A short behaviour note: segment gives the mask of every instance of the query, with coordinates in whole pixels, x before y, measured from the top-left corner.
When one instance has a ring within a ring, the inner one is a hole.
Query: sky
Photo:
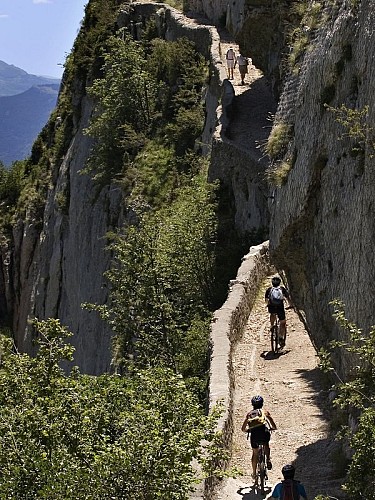
[[[63,65],[67,56],[70,52],[80,27],[80,23],[84,16],[84,8],[89,0],[0,0],[0,60],[18,67],[31,74],[61,78],[63,71]]]

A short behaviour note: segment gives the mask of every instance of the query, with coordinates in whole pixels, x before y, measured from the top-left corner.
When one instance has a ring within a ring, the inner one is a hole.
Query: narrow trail
[[[265,401],[265,407],[269,410],[279,429],[273,433],[270,444],[273,467],[269,474],[267,496],[271,495],[273,485],[282,479],[280,470],[284,464],[293,462],[297,469],[296,478],[301,480],[305,486],[309,500],[323,493],[340,500],[345,498],[340,486],[342,484],[339,455],[339,445],[331,438],[325,412],[327,405],[327,392],[324,386],[325,378],[317,366],[317,355],[303,326],[294,310],[287,310],[288,333],[286,346],[282,352],[274,356],[270,351],[269,330],[269,317],[264,301],[264,293],[271,279],[266,279],[249,318],[248,324],[242,340],[236,347],[233,353],[233,364],[235,369],[234,418],[234,440],[230,466],[234,466],[243,471],[244,475],[234,479],[225,479],[212,498],[216,500],[253,500],[262,498],[261,494],[254,486],[250,476],[251,470],[251,450],[245,434],[240,431],[244,417],[251,407],[250,400],[253,395],[261,394]]]
[[[241,86],[241,80],[237,64],[234,70],[234,80],[231,80],[235,93],[234,109],[234,113],[232,121],[226,133],[228,139],[240,148],[250,151],[258,159],[261,155],[260,147],[265,144],[272,125],[270,118],[276,111],[276,104],[266,79],[260,70],[253,65],[249,57],[248,73],[245,78],[245,84]],[[234,43],[229,34],[224,30],[219,30],[222,60],[225,68],[226,68],[225,54],[230,47],[234,49],[236,56],[240,54],[238,45]]]

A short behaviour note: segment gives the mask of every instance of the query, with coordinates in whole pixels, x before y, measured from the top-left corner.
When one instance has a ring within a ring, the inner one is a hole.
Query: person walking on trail
[[[251,400],[252,408],[253,409],[246,414],[241,430],[247,433],[247,440],[250,436],[250,442],[252,450],[252,478],[255,479],[259,448],[259,443],[265,443],[265,452],[267,463],[267,467],[270,471],[272,468],[272,463],[270,457],[270,448],[269,443],[271,435],[271,430],[276,430],[277,428],[273,419],[268,410],[263,409],[264,400],[261,395],[256,395]]]
[[[290,306],[289,294],[288,290],[284,286],[280,286],[281,284],[281,277],[275,276],[271,279],[272,286],[268,288],[265,293],[265,299],[270,315],[270,319],[271,329],[276,319],[276,315],[279,319],[280,325],[280,347],[285,347],[286,332],[287,334],[286,318],[284,304],[285,298]]]
[[[270,499],[293,500],[298,500],[302,499],[307,500],[306,492],[304,486],[298,481],[294,479],[295,472],[295,468],[292,464],[288,464],[282,467],[282,472],[284,480],[280,482],[275,486]]]
[[[232,47],[230,47],[227,52],[226,54],[226,58],[227,68],[228,79],[234,79],[233,72],[235,66],[236,58],[235,53]]]
[[[237,63],[241,79],[241,85],[244,85],[244,81],[245,77],[248,72],[248,65],[249,63],[248,58],[244,56],[240,53],[236,58],[235,67]]]

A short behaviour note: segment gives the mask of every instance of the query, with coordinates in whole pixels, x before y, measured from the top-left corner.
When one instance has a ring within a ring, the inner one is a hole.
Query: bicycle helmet
[[[252,405],[254,409],[258,409],[263,407],[264,400],[263,399],[260,395],[255,395],[251,400]]]
[[[279,286],[281,282],[281,280],[278,276],[274,276],[271,281],[272,281],[272,285],[275,287]]]
[[[295,474],[295,468],[293,465],[289,464],[282,466],[282,473],[284,478],[287,479],[293,479]]]

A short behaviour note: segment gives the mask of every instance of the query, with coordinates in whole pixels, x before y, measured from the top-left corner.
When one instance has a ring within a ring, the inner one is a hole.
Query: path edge
[[[267,241],[257,246],[251,246],[248,254],[243,257],[242,262],[235,279],[230,281],[230,286],[227,299],[221,308],[215,311],[211,327],[211,354],[209,392],[209,412],[218,404],[222,404],[224,409],[223,413],[217,424],[217,431],[222,433],[222,440],[224,448],[230,452],[232,448],[233,426],[234,368],[232,362],[232,352],[237,343],[241,340],[252,308],[259,292],[260,285],[272,269],[269,257],[269,242]],[[211,477],[205,480],[204,489],[204,498],[210,498],[219,480]],[[221,462],[216,465],[222,469],[228,464]]]

